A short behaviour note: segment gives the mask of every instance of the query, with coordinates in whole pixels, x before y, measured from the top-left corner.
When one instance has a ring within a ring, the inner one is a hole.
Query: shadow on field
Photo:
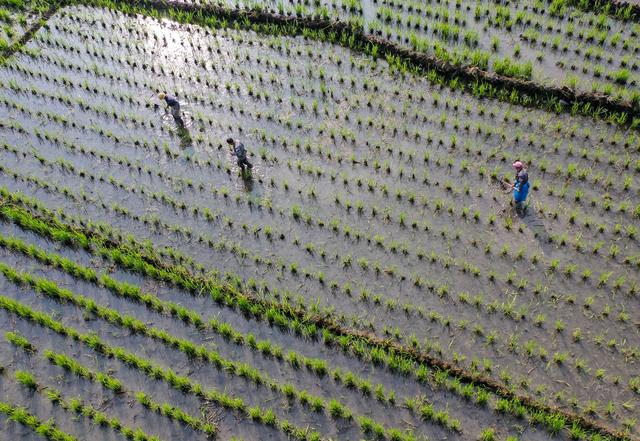
[[[193,148],[193,142],[190,133],[188,129],[184,127],[176,127],[177,134],[180,140],[180,147],[183,152],[189,153],[189,148],[192,152]]]
[[[253,191],[254,187],[254,182],[253,177],[250,170],[245,172],[241,172],[241,178],[243,183],[244,189],[247,193],[251,193]]]
[[[549,240],[549,236],[542,217],[539,214],[533,207],[529,206],[523,215],[519,216],[520,220],[534,233],[534,237],[538,242],[544,254],[549,256],[552,252],[553,248]]]

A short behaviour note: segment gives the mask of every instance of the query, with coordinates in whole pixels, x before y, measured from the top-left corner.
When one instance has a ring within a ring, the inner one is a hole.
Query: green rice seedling
[[[23,407],[18,407],[6,402],[0,400],[0,413],[5,414],[8,418],[29,428],[47,439],[54,441],[77,441],[77,438],[56,428],[52,419],[46,422],[40,421],[37,417],[31,414]]]
[[[557,434],[566,426],[566,421],[565,417],[559,414],[548,414],[545,419],[545,424],[552,434]]]
[[[573,264],[567,264],[563,270],[563,272],[567,277],[571,277],[573,275],[577,268],[577,265]]]
[[[33,353],[37,351],[34,345],[25,337],[13,332],[5,332],[5,337],[8,341],[17,346],[21,348],[29,353]]]
[[[600,241],[596,243],[595,243],[592,248],[592,253],[594,254],[598,254],[600,249],[601,249],[604,244],[604,241]]]
[[[554,352],[553,357],[553,362],[559,365],[563,364],[567,359],[568,357],[568,353],[564,352]]]
[[[493,52],[497,52],[499,48],[500,44],[500,39],[497,37],[492,37],[490,44],[491,48]]]
[[[571,438],[572,439],[577,440],[581,440],[586,439],[587,433],[580,425],[575,422],[574,422],[569,429],[569,434]]]
[[[600,276],[598,282],[598,287],[602,287],[606,286],[613,272],[602,272]]]
[[[587,365],[586,360],[582,359],[576,359],[574,363],[574,366],[578,372],[585,372],[587,369]]]
[[[638,394],[640,394],[640,376],[635,376],[629,380],[628,385],[629,389]]]
[[[623,421],[623,425],[627,431],[631,431],[636,426],[638,419],[634,417],[630,418],[628,418]]]
[[[540,346],[538,348],[538,356],[540,359],[541,360],[546,360],[549,356],[549,351],[547,351],[544,347]]]
[[[606,406],[605,411],[605,413],[609,416],[613,415],[615,413],[616,407],[615,409],[615,404],[613,401],[609,401]]]
[[[340,418],[348,420],[352,418],[351,411],[343,406],[338,400],[332,399],[329,403],[329,407],[328,407],[330,415],[335,418]]]
[[[39,387],[33,375],[26,371],[19,370],[15,372],[15,377],[16,381],[28,388],[28,389],[35,390]]]
[[[491,428],[487,428],[487,429],[482,430],[479,436],[478,440],[481,441],[496,441],[497,437],[496,439],[495,429]]]
[[[578,342],[582,340],[582,332],[580,328],[576,328],[572,334],[572,339],[573,337],[574,342]]]
[[[375,423],[371,418],[361,416],[359,417],[358,418],[358,422],[360,426],[361,431],[366,434],[369,434],[373,432]]]
[[[302,391],[299,395],[300,402],[304,404],[307,403],[311,409],[315,412],[322,412],[326,407],[325,401],[318,397],[313,397],[309,395],[306,391]]]
[[[613,72],[611,76],[616,83],[621,84],[626,84],[628,81],[630,77],[630,73],[627,69],[623,68]]]
[[[620,322],[625,323],[629,321],[630,317],[629,313],[625,311],[621,311],[617,317],[616,320]]]
[[[503,370],[500,373],[500,379],[507,385],[511,384],[511,380],[512,382],[511,376],[507,371]]]

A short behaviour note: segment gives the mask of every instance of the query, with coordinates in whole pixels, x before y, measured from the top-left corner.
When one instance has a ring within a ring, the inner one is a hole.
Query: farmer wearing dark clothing
[[[512,164],[516,171],[515,176],[514,183],[510,185],[509,190],[513,190],[515,206],[518,213],[524,213],[526,199],[528,195],[530,185],[528,179],[528,173],[521,161],[517,160]]]
[[[245,172],[245,166],[252,170],[252,164],[248,163],[246,150],[243,144],[239,141],[235,140],[232,138],[228,138],[227,143],[231,146],[232,150],[232,155],[236,157],[238,166],[241,168],[243,173]]]
[[[170,110],[173,117],[179,127],[184,127],[184,122],[181,115],[180,104],[176,98],[163,92],[158,94],[158,98],[165,101]]]

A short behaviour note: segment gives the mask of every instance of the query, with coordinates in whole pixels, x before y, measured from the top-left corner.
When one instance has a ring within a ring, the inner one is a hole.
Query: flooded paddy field
[[[60,8],[21,50],[0,66],[0,157],[0,276],[1,370],[0,439],[37,439],[36,431],[52,439],[394,440],[443,439],[476,440],[637,439],[640,389],[639,349],[640,217],[640,139],[637,129],[597,119],[518,106],[469,94],[341,46],[302,36],[269,35],[230,27],[218,29],[77,4]],[[516,210],[504,181],[513,181],[516,160],[527,168],[530,191],[524,210]],[[234,138],[245,145],[252,169],[242,171],[226,139]],[[157,95],[163,91],[179,99],[183,124],[178,124]]]

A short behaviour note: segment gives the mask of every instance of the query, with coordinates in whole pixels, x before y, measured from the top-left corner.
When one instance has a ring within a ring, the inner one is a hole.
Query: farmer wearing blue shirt
[[[528,195],[530,185],[528,179],[528,174],[523,164],[520,160],[516,160],[512,165],[516,171],[514,183],[510,185],[509,191],[513,190],[515,206],[518,213],[524,213],[526,199]]]
[[[182,128],[184,127],[184,122],[181,115],[180,104],[176,98],[163,92],[158,94],[158,98],[165,101],[170,110],[173,117],[179,127]]]
[[[232,150],[232,156],[236,156],[238,166],[241,168],[243,173],[245,172],[245,166],[252,170],[252,164],[248,163],[246,150],[243,144],[239,141],[232,139],[234,138],[229,138],[225,141],[231,146]]]

